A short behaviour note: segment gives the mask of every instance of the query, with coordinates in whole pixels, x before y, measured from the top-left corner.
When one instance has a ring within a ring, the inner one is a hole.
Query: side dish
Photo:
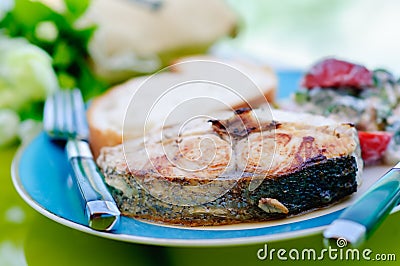
[[[400,84],[393,74],[383,69],[370,70],[363,66],[345,61],[332,58],[328,58],[313,65],[303,78],[300,89],[293,96],[293,101],[289,104],[283,104],[283,108],[322,115],[341,122],[353,123],[358,130],[363,159],[368,164],[380,163],[382,160],[390,165],[400,161]]]

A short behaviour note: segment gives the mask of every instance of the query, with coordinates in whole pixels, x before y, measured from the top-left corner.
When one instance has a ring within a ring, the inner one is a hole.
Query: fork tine
[[[67,138],[72,138],[76,136],[76,130],[74,126],[74,122],[76,114],[75,113],[73,107],[72,99],[71,95],[72,93],[68,90],[66,90],[62,92],[63,104],[64,104],[63,108],[64,126],[63,131]]]
[[[45,102],[44,108],[43,125],[45,131],[48,132],[51,136],[55,135],[53,133],[55,126],[56,117],[55,110],[54,102],[55,98],[54,94],[49,96],[48,97]]]
[[[64,111],[64,107],[63,90],[62,92],[61,90],[56,92],[53,96],[54,96],[54,103],[55,119],[55,123],[54,132],[57,138],[60,139],[65,139],[64,127],[65,123]]]
[[[75,113],[74,120],[74,127],[76,131],[76,137],[83,140],[87,140],[88,138],[88,128],[87,123],[85,117],[85,108],[83,98],[80,90],[79,89],[75,89],[71,91],[71,99],[72,103],[71,104],[75,110],[74,115]]]
[[[59,109],[63,109],[63,104],[62,95],[60,95],[60,92],[55,92],[47,98],[44,108],[44,128],[46,132],[48,132],[51,137],[57,139],[63,139],[62,133],[63,129],[64,121],[63,112]]]
[[[88,134],[87,124],[85,118],[85,109],[82,95],[79,89],[75,89],[71,90],[60,90],[49,96],[45,103],[44,112],[44,128],[53,139],[62,139],[66,140],[70,138],[77,138],[83,140],[87,140]]]

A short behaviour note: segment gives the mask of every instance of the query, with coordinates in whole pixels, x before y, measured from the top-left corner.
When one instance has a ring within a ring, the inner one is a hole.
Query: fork
[[[71,90],[59,90],[47,98],[44,108],[44,118],[43,122],[45,131],[55,142],[64,144],[67,156],[75,182],[77,183],[88,222],[89,227],[96,230],[103,231],[109,231],[116,228],[120,219],[120,212],[104,182],[104,176],[95,163],[88,142],[88,129],[85,117],[85,109],[83,99],[79,89]]]

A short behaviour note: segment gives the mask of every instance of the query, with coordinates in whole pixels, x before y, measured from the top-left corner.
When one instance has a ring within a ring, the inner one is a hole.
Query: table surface
[[[313,235],[289,240],[267,243],[229,247],[195,248],[183,248],[152,246],[121,242],[102,238],[84,233],[61,225],[39,214],[25,203],[16,192],[12,184],[10,169],[17,147],[11,147],[0,151],[0,266],[17,265],[98,265],[206,265],[284,265],[305,262],[295,260],[281,261],[276,257],[259,260],[256,253],[267,244],[268,250],[277,249],[284,249],[289,252],[292,248],[298,250],[313,249],[318,253],[324,248],[321,234]],[[400,211],[389,216],[375,233],[359,250],[371,249],[371,259],[378,253],[382,259],[386,254],[394,254],[400,262]],[[335,259],[324,256],[324,261],[307,261],[307,263],[333,265],[339,262],[345,265],[373,265],[376,261],[356,260]],[[399,261],[384,261],[383,265],[398,265]]]

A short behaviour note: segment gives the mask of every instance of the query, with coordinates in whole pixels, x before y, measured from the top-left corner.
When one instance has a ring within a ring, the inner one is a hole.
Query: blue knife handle
[[[361,197],[352,205],[345,210],[340,217],[340,219],[345,219],[359,223],[365,226],[367,231],[367,235],[373,232],[390,212],[398,203],[400,195],[400,169],[391,169]]]
[[[72,170],[73,175],[85,206],[85,210],[88,220],[89,226],[96,230],[108,231],[114,229],[119,221],[120,213],[113,199],[104,182],[104,176],[94,161],[88,143],[84,141],[72,139],[67,142],[66,149],[68,157]]]
[[[400,163],[388,172],[370,188],[358,199],[341,214],[339,218],[332,223],[324,232],[324,237],[328,239],[337,238],[343,238],[356,246],[360,244],[369,237],[398,203],[400,198]]]

